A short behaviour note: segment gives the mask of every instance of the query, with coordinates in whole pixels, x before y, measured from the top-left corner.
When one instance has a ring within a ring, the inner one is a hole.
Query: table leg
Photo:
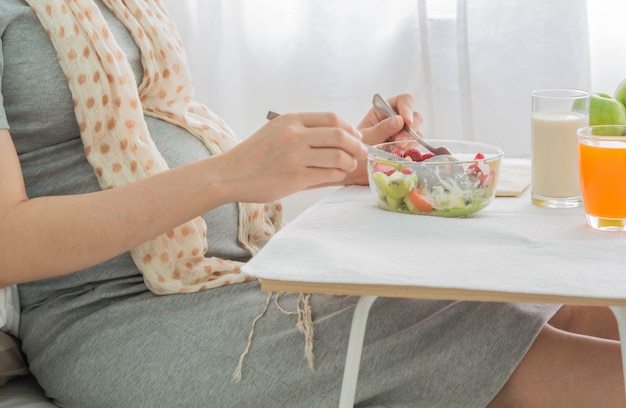
[[[339,404],[339,408],[353,408],[355,396],[363,344],[365,331],[370,308],[373,302],[376,300],[377,296],[362,296],[359,300],[355,308],[353,316],[347,352]]]
[[[626,307],[612,306],[610,308],[615,316],[617,321],[620,340],[621,346],[621,351],[623,371],[624,380],[626,385]]]

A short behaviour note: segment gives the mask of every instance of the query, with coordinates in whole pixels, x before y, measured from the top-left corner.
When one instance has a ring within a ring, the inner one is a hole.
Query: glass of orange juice
[[[594,125],[577,129],[578,143],[580,182],[583,203],[588,225],[595,229],[614,231],[626,231],[626,125]]]

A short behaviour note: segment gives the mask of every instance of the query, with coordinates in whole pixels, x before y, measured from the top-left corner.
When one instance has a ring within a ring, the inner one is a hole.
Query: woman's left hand
[[[414,97],[410,94],[406,94],[397,95],[388,99],[389,104],[400,114],[388,118],[384,115],[371,108],[357,127],[361,132],[363,136],[363,142],[370,145],[382,143],[386,141],[407,140],[411,139],[410,135],[403,131],[404,124],[414,129],[421,136],[419,129],[423,121],[422,117],[418,112],[414,111]],[[364,185],[368,185],[367,172],[367,160],[359,162],[356,170],[348,175],[345,180],[345,185],[355,184]]]

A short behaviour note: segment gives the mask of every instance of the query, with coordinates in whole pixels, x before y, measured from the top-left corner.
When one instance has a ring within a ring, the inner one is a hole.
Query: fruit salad
[[[398,156],[398,160],[375,159],[370,161],[370,181],[375,187],[379,206],[384,209],[399,212],[450,217],[464,216],[477,212],[488,204],[495,194],[496,172],[499,160],[487,161],[482,153],[477,153],[465,160],[460,160],[455,156],[444,155],[434,156],[430,153],[422,153],[416,149],[391,151]]]

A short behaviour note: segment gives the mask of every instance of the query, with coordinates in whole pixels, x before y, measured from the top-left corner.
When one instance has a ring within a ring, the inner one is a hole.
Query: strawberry
[[[476,177],[481,179],[481,185],[490,170],[489,166],[482,160],[486,157],[480,152],[475,155],[474,160],[478,160],[478,163],[474,163],[468,166],[466,173],[470,176]]]
[[[422,160],[421,161],[427,160],[428,159],[434,157],[434,154],[432,153],[425,153],[421,155]]]
[[[378,162],[374,164],[373,171],[376,172],[380,172],[385,174],[389,176],[395,172],[396,168],[394,166],[387,164]]]
[[[480,187],[492,186],[494,181],[495,176],[493,171],[488,172],[490,173],[485,174],[481,174],[480,179]]]
[[[492,186],[493,184],[495,175],[494,172],[487,163],[485,163],[483,154],[479,152],[475,155],[474,159],[479,161],[470,165],[467,169],[466,174],[472,177],[477,178],[479,182],[478,185],[479,187]]]
[[[405,151],[403,156],[404,158],[409,157],[415,162],[419,162],[423,160],[422,157],[421,153],[416,149],[410,149],[406,151]]]
[[[477,163],[472,163],[472,164],[468,166],[466,173],[468,176],[477,177],[482,173],[479,168]]]

